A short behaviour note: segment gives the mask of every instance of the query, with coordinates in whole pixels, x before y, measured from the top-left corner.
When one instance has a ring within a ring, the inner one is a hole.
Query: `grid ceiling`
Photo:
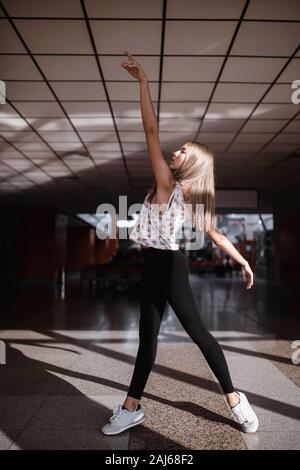
[[[263,188],[273,194],[284,191],[300,183],[300,160],[292,157],[300,153],[300,105],[293,104],[291,83],[300,78],[300,2],[296,0],[227,0],[223,3],[219,0],[151,0],[63,0],[4,0],[0,4],[0,79],[6,82],[8,103],[0,106],[0,201],[57,205],[64,210],[95,210],[99,203],[122,194],[144,197],[145,191],[153,182],[142,124],[138,83],[120,66],[124,49],[129,50],[143,66],[148,77],[150,90],[159,121],[161,148],[166,159],[188,139],[200,141],[210,145],[215,155],[217,188]]]

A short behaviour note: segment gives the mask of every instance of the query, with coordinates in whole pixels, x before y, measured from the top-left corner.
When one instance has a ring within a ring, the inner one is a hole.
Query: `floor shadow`
[[[100,428],[111,416],[111,410],[91,399],[72,385],[55,374],[57,373],[69,376],[75,376],[96,381],[95,377],[77,373],[73,374],[68,369],[27,357],[21,351],[7,344],[7,363],[1,367],[1,431],[21,449],[128,449],[129,430],[114,437],[101,435]],[[160,442],[163,448],[186,449],[182,445],[147,428],[147,434],[152,436],[154,442]],[[148,426],[140,425],[130,431],[137,438],[143,427]],[[63,383],[64,394],[59,396],[55,394],[55,390],[60,388]],[[72,396],[73,400],[65,398]]]
[[[164,366],[158,364],[154,364],[153,371],[159,374],[194,386],[198,386],[201,389],[208,390],[218,394],[220,393],[217,385],[214,381],[193,375],[187,372],[180,371]],[[260,406],[268,410],[277,412],[280,408],[280,414],[296,419],[300,419],[300,408],[278,400],[271,399],[238,387],[239,390],[247,394],[250,402],[254,405]],[[117,360],[134,365],[135,361],[135,357],[103,347],[103,346],[84,343],[84,348]],[[69,343],[82,347],[81,341],[58,332],[44,331],[43,334],[55,337],[57,341]],[[154,400],[164,403],[164,399],[145,392],[143,395]],[[108,386],[112,387],[116,386],[117,388],[121,385],[116,382],[109,380],[105,380],[105,382],[110,384]],[[121,384],[122,389],[128,390]],[[39,333],[43,333],[41,331],[35,330]]]
[[[291,361],[290,358],[286,358],[284,357],[262,352],[250,350],[238,347],[231,346],[222,344],[221,345],[221,341],[227,341],[227,337],[223,338],[215,337],[220,344],[223,350],[225,350],[238,353],[242,355],[250,356],[259,358],[291,365]],[[168,340],[172,341],[172,340],[178,342],[186,341],[187,343],[191,339],[181,337],[173,333],[164,333]],[[239,341],[243,341],[246,339],[242,336],[238,338]],[[254,341],[257,339],[252,337],[250,340]],[[246,340],[249,341],[249,339]]]

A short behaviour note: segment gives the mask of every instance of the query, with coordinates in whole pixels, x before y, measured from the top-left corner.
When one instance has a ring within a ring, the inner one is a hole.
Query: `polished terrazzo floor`
[[[80,289],[75,285],[68,285],[63,296],[56,288],[27,285],[16,291],[5,291],[2,296],[1,338],[6,344],[6,364],[0,365],[1,378],[0,391],[0,449],[267,449],[300,449],[300,365],[292,363],[292,342],[300,338],[299,299],[294,292],[285,292],[257,278],[252,291],[247,291],[241,278],[221,279],[189,275],[202,318],[223,347],[236,388],[246,393],[260,420],[260,429],[255,435],[245,435],[232,420],[221,389],[198,348],[185,333],[171,308],[167,306],[160,332],[156,362],[146,386],[142,400],[146,415],[144,423],[117,436],[108,437],[100,433],[100,428],[111,415],[113,406],[124,400],[131,377],[138,345],[139,297],[137,292],[113,294]]]

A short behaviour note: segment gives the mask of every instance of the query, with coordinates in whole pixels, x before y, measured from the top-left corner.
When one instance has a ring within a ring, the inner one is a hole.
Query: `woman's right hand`
[[[142,67],[139,63],[135,61],[134,57],[131,55],[126,51],[123,52],[127,55],[127,58],[122,61],[120,65],[124,67],[133,77],[140,81],[145,80],[147,80],[147,77]]]

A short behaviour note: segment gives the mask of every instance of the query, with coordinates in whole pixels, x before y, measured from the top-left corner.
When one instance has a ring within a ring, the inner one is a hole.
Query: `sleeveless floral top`
[[[152,247],[160,249],[178,250],[179,246],[176,242],[176,233],[185,220],[185,201],[180,183],[177,180],[173,191],[170,196],[167,204],[161,203],[164,208],[163,213],[159,212],[159,203],[151,203],[148,199],[149,195],[146,195],[138,219],[129,236],[129,239],[146,247]]]

